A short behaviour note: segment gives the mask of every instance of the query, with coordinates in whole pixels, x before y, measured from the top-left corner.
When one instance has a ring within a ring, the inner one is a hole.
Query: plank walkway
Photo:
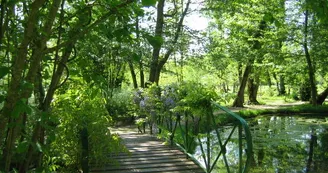
[[[152,136],[148,134],[142,134],[138,133],[136,128],[122,128],[118,129],[111,129],[115,132],[118,133],[123,140],[125,145],[130,153],[123,153],[118,155],[113,158],[118,161],[119,165],[106,165],[100,168],[91,168],[90,172],[99,173],[134,173],[138,172],[147,173],[160,173],[158,172],[167,173],[204,173],[203,169],[202,169],[196,164],[192,160],[186,159],[186,155],[175,147],[171,147],[163,144],[163,142]]]

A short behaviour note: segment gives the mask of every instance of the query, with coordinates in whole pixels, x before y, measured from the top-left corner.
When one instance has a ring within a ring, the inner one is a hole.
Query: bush
[[[100,165],[111,161],[107,153],[114,153],[124,150],[120,145],[120,141],[118,137],[111,134],[108,128],[112,121],[105,107],[105,102],[98,93],[93,99],[89,97],[93,91],[91,89],[79,88],[85,93],[77,92],[69,92],[56,99],[55,105],[53,111],[53,115],[57,118],[59,123],[54,130],[55,138],[51,145],[51,149],[47,156],[52,162],[48,164],[58,165],[61,172],[76,172],[81,169],[81,165],[82,161],[81,156],[82,151],[81,136],[82,129],[86,128],[88,132],[88,141],[89,145],[88,149],[89,157],[89,162],[95,163]]]
[[[309,101],[311,97],[311,87],[309,82],[307,81],[306,81],[302,83],[300,89],[300,97],[301,101]]]
[[[118,90],[120,91],[116,91],[111,98],[106,98],[107,102],[106,104],[106,108],[110,116],[113,118],[114,122],[126,122],[128,123],[132,121],[133,119],[134,106],[132,100],[132,92],[128,91]]]

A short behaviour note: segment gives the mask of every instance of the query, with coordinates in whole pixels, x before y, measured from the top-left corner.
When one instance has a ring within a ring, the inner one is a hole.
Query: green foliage
[[[150,44],[154,47],[161,47],[161,45],[162,45],[164,41],[162,37],[158,36],[153,37],[155,36],[146,35],[145,37],[149,43]]]
[[[51,151],[49,155],[50,158],[57,158],[53,164],[63,166],[60,170],[69,172],[75,170],[80,167],[81,161],[81,144],[80,133],[83,127],[88,130],[89,154],[89,161],[100,165],[110,161],[108,156],[104,153],[115,153],[123,150],[118,137],[111,134],[108,128],[112,121],[105,107],[105,102],[99,94],[92,98],[89,97],[91,88],[79,88],[82,90],[71,90],[67,93],[57,97],[53,113],[58,119],[58,124],[55,130],[56,137],[51,146]]]
[[[147,7],[151,6],[155,6],[157,1],[158,0],[142,0],[142,5]]]
[[[178,96],[180,100],[177,104],[178,106],[174,109],[177,111],[182,111],[180,110],[192,112],[193,115],[203,115],[210,111],[211,103],[211,101],[215,101],[219,98],[214,89],[212,88],[208,88],[201,84],[202,83],[192,82],[185,82],[181,84],[180,83],[178,90]]]
[[[309,81],[305,81],[301,84],[300,89],[300,99],[303,101],[309,101],[311,97],[311,87]]]
[[[1,66],[0,69],[0,79],[1,79],[8,74],[10,69],[7,67]]]
[[[128,90],[119,90],[114,92],[112,97],[110,98],[106,98],[107,102],[106,103],[106,108],[109,114],[113,119],[115,122],[120,121],[129,121],[130,118],[131,120],[133,116],[134,106],[132,100],[132,93]]]

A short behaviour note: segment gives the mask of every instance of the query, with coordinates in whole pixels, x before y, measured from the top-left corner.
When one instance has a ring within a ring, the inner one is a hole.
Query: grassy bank
[[[259,115],[276,114],[282,115],[299,114],[318,114],[324,116],[328,116],[328,105],[313,106],[309,104],[304,104],[300,105],[296,105],[291,107],[287,107],[274,109],[247,109],[241,110],[238,112],[237,113],[243,117],[245,118],[254,117]]]

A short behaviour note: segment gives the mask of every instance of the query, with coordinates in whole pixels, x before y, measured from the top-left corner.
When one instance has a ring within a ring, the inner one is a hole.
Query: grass
[[[325,105],[313,106],[309,104],[305,104],[301,105],[296,105],[292,107],[272,109],[267,109],[247,110],[241,110],[237,113],[240,115],[245,118],[259,116],[257,115],[276,114],[282,115],[299,114],[322,114],[322,116],[328,116],[328,105]]]

